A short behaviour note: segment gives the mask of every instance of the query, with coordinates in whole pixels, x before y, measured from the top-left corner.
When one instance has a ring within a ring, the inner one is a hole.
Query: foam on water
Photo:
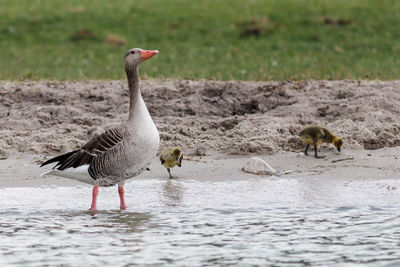
[[[372,266],[399,263],[400,218],[399,199],[400,181],[394,180],[313,179],[309,178],[287,179],[272,178],[241,181],[209,182],[170,180],[137,180],[126,184],[127,211],[118,211],[119,201],[116,187],[100,189],[98,200],[98,212],[87,211],[90,204],[91,188],[86,186],[76,187],[0,188],[0,266],[17,265],[40,266],[46,265],[91,266],[105,265],[136,266],[212,266],[225,265],[252,266],[273,264],[283,266],[326,265],[355,264]]]

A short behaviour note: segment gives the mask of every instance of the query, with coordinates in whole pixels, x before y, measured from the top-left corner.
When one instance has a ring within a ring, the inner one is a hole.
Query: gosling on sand
[[[160,157],[161,164],[166,168],[169,174],[170,178],[174,178],[173,177],[170,172],[170,168],[172,168],[177,165],[177,166],[181,167],[183,156],[182,150],[178,147],[167,147],[162,150]]]
[[[323,158],[326,156],[318,156],[317,151],[318,146],[319,146],[323,143],[333,144],[339,152],[340,152],[343,142],[341,138],[337,136],[336,136],[327,129],[323,127],[319,126],[310,126],[305,128],[300,131],[299,136],[302,141],[307,144],[307,145],[304,152],[305,155],[308,155],[307,151],[308,151],[310,145],[314,147],[315,157],[316,158]]]

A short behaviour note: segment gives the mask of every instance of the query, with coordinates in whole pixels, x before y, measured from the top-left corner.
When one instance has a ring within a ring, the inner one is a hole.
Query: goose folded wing
[[[99,168],[95,166],[99,159],[103,158],[111,151],[116,148],[119,143],[123,140],[123,136],[119,129],[109,129],[102,134],[94,138],[86,144],[80,149],[75,151],[72,153],[65,154],[67,157],[59,160],[57,165],[53,168],[60,170],[64,170],[68,168],[75,168],[86,165],[90,165],[89,173],[94,179],[99,173],[93,173],[93,170],[98,170]]]

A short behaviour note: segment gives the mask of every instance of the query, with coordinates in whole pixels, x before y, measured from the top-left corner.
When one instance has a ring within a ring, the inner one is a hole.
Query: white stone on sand
[[[260,158],[258,157],[253,157],[246,161],[246,162],[242,168],[243,171],[246,172],[255,174],[260,175],[276,175],[277,171],[272,168],[269,164]]]

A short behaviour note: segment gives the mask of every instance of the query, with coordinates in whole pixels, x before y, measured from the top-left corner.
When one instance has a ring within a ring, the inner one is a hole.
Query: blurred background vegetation
[[[125,79],[123,64],[123,54],[130,48],[158,49],[160,54],[141,66],[141,76],[164,78],[196,78],[232,80],[366,79],[400,79],[400,0],[277,0],[137,0],[133,1],[69,0],[0,0],[0,79],[53,79],[57,80],[114,79]]]

